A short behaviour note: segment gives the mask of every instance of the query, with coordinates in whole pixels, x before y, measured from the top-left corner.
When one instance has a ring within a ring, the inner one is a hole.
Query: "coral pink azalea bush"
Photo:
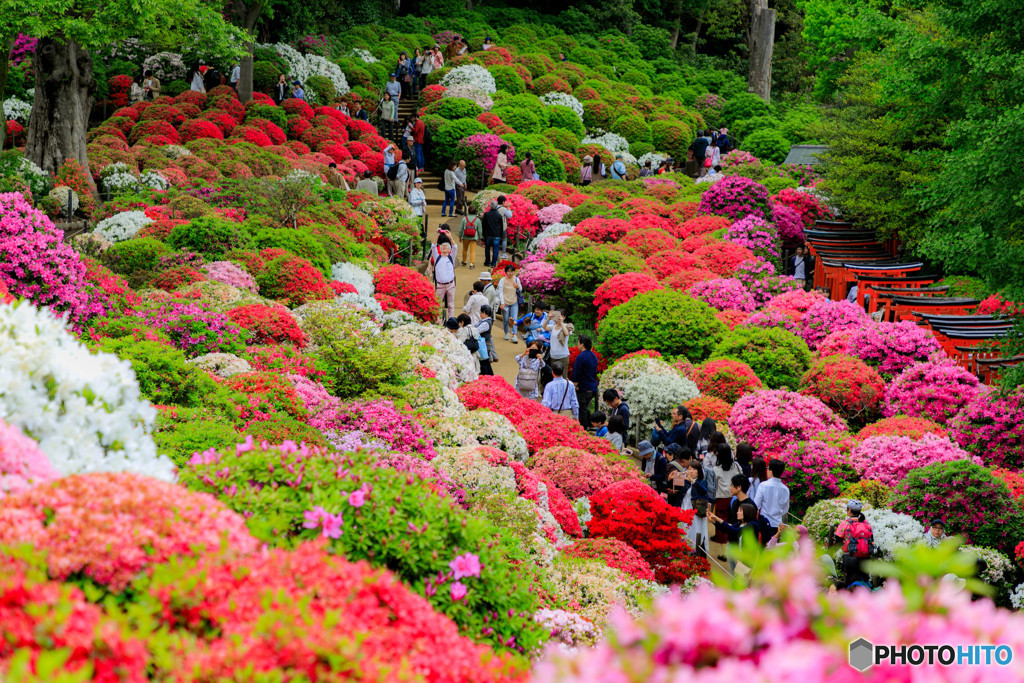
[[[735,404],[729,419],[729,425],[738,440],[750,443],[759,454],[766,458],[775,456],[791,443],[813,438],[816,434],[830,429],[845,430],[847,424],[819,399],[783,390],[759,390],[742,396]]]
[[[899,374],[888,387],[882,413],[887,417],[901,414],[913,417],[924,417],[944,425],[960,411],[984,391],[976,376],[948,359],[934,358],[926,362],[914,364]]]
[[[735,403],[743,395],[762,388],[762,382],[748,365],[740,361],[728,359],[719,359],[708,361],[696,368],[692,373],[691,377],[703,394],[718,398],[728,403]]]
[[[926,434],[932,434],[942,437],[949,437],[949,432],[940,425],[931,420],[918,417],[895,416],[881,419],[866,426],[857,433],[857,438],[861,440],[874,436],[906,436],[916,440],[920,439]],[[956,443],[964,444],[958,437]]]
[[[917,440],[904,436],[880,436],[866,438],[854,447],[851,452],[850,462],[865,479],[877,480],[889,486],[896,486],[910,470],[940,462],[971,459],[970,454],[956,446],[949,439],[928,433]],[[980,464],[980,458],[972,458]]]
[[[582,450],[562,447],[554,447],[541,450],[529,458],[528,465],[536,473],[542,474],[553,482],[571,499],[587,496],[617,481],[631,479],[642,480],[642,474],[637,467],[629,467],[624,463],[609,464],[603,457]]]

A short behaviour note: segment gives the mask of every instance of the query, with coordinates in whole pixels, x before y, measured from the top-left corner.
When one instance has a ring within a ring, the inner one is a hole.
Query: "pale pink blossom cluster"
[[[259,290],[254,278],[249,273],[230,261],[213,261],[202,266],[208,279],[255,293]]]
[[[529,291],[540,294],[551,294],[560,290],[564,284],[563,280],[556,275],[556,268],[554,264],[544,261],[534,261],[524,265],[519,275],[523,288]]]
[[[729,417],[729,426],[738,440],[750,443],[761,456],[767,458],[778,455],[791,443],[810,439],[821,432],[832,429],[845,430],[847,426],[843,420],[817,398],[783,390],[758,390],[745,395],[736,402]]]
[[[883,436],[869,437],[854,447],[851,452],[850,462],[863,478],[879,481],[890,486],[896,486],[910,470],[941,462],[966,459],[973,459],[977,464],[982,464],[980,458],[971,458],[970,454],[951,442],[948,438],[926,432],[919,441],[906,436]]]
[[[570,212],[572,208],[567,205],[559,203],[555,203],[539,209],[536,213],[537,220],[543,228],[555,223],[559,223],[566,213]]]
[[[34,440],[26,436],[16,427],[0,419],[0,498],[29,489],[35,485],[55,480],[59,475]]]

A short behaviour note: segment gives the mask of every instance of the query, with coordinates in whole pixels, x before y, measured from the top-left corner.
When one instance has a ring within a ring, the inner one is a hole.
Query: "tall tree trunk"
[[[691,45],[691,52],[694,56],[696,54],[699,41],[700,34],[703,27],[703,18],[705,14],[705,10],[702,10],[698,18],[696,27],[694,31],[694,36]]]
[[[12,33],[0,38],[0,49],[6,58],[0,59],[0,104],[5,100],[6,84],[9,72],[10,55],[17,37],[17,33]],[[3,136],[0,140],[0,150],[6,145],[7,133],[7,120],[6,115],[1,117],[3,122]]]
[[[767,0],[751,0],[751,18],[748,38],[749,58],[748,92],[754,93],[766,101],[770,101],[771,89],[772,61],[776,14],[774,9],[768,9]]]
[[[233,0],[232,8],[239,23],[249,36],[249,41],[247,45],[247,55],[239,62],[240,74],[238,86],[238,95],[241,102],[245,105],[253,96],[253,70],[256,24],[264,9],[264,0],[248,0],[253,4],[247,5],[245,0]]]
[[[80,163],[87,177],[91,179],[86,148],[86,133],[96,85],[93,73],[92,58],[86,49],[74,41],[66,41],[60,37],[40,38],[37,45],[34,61],[36,84],[32,111],[30,116],[26,140],[26,157],[47,172],[55,173],[67,159],[74,159]]]

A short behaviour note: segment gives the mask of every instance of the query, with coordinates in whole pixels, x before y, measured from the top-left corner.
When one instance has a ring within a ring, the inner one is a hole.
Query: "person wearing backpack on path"
[[[409,175],[408,162],[409,156],[406,152],[400,159],[387,170],[388,187],[392,196],[402,199],[406,199],[406,188]]]
[[[489,208],[482,217],[482,230],[481,234],[484,240],[485,267],[492,268],[498,264],[504,224],[504,220],[498,209],[497,202],[492,201]]]
[[[469,213],[460,219],[460,239],[462,244],[463,254],[462,266],[467,266],[467,260],[469,269],[475,269],[475,256],[476,244],[480,237],[481,225],[480,217],[473,213]]]
[[[437,242],[431,246],[430,255],[430,261],[433,266],[435,293],[438,298],[447,309],[447,316],[442,319],[454,317],[455,295],[455,260],[457,253],[457,245],[453,244],[447,229],[439,228]]]
[[[855,584],[868,585],[869,578],[862,568],[862,561],[870,558],[874,550],[873,531],[862,512],[862,504],[859,500],[851,499],[847,505],[847,518],[840,523],[835,532],[836,538],[842,540],[842,561],[846,583],[845,587],[849,589]]]
[[[524,398],[534,400],[540,397],[539,390],[540,372],[543,365],[543,360],[540,356],[540,349],[531,347],[515,357],[520,368],[515,381],[516,390]]]

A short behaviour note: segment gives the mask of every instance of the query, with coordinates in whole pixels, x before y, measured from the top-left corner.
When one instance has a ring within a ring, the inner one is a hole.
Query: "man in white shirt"
[[[486,296],[483,292],[485,288],[485,282],[478,281],[473,284],[473,290],[466,304],[462,311],[470,316],[473,325],[477,325],[481,319],[481,315],[480,311],[481,307],[488,304],[488,300]]]
[[[231,71],[230,76],[230,86],[237,92],[238,88],[238,84],[240,79],[240,65],[237,63],[235,63]]]
[[[399,102],[401,95],[401,84],[396,79],[395,74],[392,73],[389,77],[389,81],[385,86],[384,90],[390,95],[395,104],[396,113],[398,110]]]
[[[785,515],[789,512],[790,494],[788,487],[780,480],[786,466],[783,461],[773,458],[768,465],[768,479],[759,485],[754,499],[754,503],[759,512],[768,522],[771,526],[768,536],[774,536]]]
[[[554,412],[578,420],[579,406],[574,388],[570,382],[564,378],[564,367],[562,363],[554,363],[551,367],[554,379],[545,386],[541,403]]]
[[[435,292],[436,296],[447,309],[447,316],[442,316],[442,320],[454,317],[455,293],[455,262],[458,246],[452,242],[451,234],[446,230],[439,229],[439,241],[431,246],[430,258],[433,265]],[[446,241],[441,240],[442,236],[447,237]],[[421,179],[417,179],[417,184],[421,183]]]

